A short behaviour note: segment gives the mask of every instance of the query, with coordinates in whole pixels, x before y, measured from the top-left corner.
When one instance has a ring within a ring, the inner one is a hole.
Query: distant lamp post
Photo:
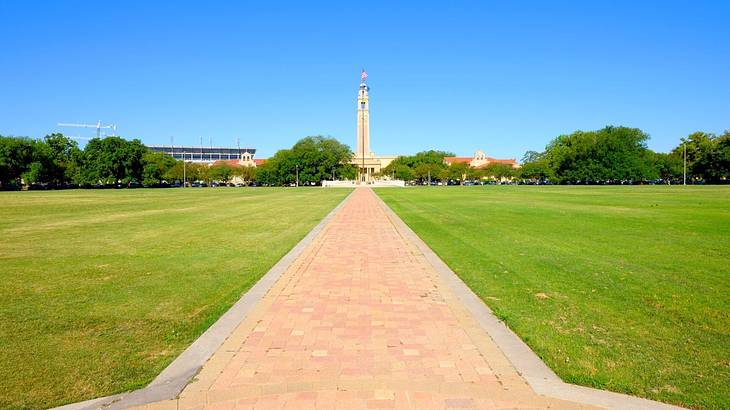
[[[683,141],[684,161],[683,180],[683,185],[686,185],[687,173],[687,156],[686,145],[686,141]]]
[[[296,173],[296,187],[300,186],[299,185],[298,167],[298,165],[299,164],[295,165]]]

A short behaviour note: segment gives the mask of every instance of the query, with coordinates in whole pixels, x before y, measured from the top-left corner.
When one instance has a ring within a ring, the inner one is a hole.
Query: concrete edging
[[[333,218],[352,194],[352,191],[335,207],[302,239],[263,276],[227,311],[171,363],[146,387],[132,391],[57,407],[56,410],[122,409],[176,398],[209,359],[273,286],[290,266],[313,241]]]
[[[609,409],[635,410],[654,409],[658,410],[681,409],[681,407],[646,399],[608,391],[565,383],[534,353],[526,343],[493,314],[491,310],[430,248],[415,232],[402,221],[378,195],[373,192],[380,205],[399,233],[418,248],[458,299],[492,339],[510,362],[536,393],[554,398],[602,407]]]

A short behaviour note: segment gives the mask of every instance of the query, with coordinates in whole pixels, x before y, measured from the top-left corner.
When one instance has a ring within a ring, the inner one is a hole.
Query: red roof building
[[[514,168],[518,168],[520,167],[516,160],[517,159],[498,159],[486,156],[483,151],[480,150],[475,152],[474,157],[444,157],[443,162],[449,166],[455,163],[467,163],[471,168],[482,169],[491,164],[504,164],[512,166]]]

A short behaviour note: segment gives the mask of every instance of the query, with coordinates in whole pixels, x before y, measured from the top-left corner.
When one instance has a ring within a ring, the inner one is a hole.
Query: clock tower
[[[359,88],[357,103],[357,150],[354,155],[361,157],[366,157],[371,155],[369,143],[370,142],[369,127],[369,101],[368,94],[369,88],[365,82],[367,74],[363,71],[362,81]]]
[[[350,163],[357,168],[357,184],[372,184],[383,178],[390,178],[380,175],[381,171],[391,162],[397,157],[393,156],[379,156],[372,152],[370,146],[369,111],[369,88],[366,83],[367,73],[363,70],[361,74],[361,82],[359,88],[357,100],[357,141],[356,148]]]

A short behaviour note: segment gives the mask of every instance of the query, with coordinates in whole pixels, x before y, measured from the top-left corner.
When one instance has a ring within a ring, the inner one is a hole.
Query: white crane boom
[[[99,121],[95,124],[88,124],[66,123],[57,123],[58,126],[66,127],[85,128],[95,128],[97,131],[97,137],[100,137],[101,129],[110,129],[116,133],[116,125],[112,124],[102,125],[101,121]]]

